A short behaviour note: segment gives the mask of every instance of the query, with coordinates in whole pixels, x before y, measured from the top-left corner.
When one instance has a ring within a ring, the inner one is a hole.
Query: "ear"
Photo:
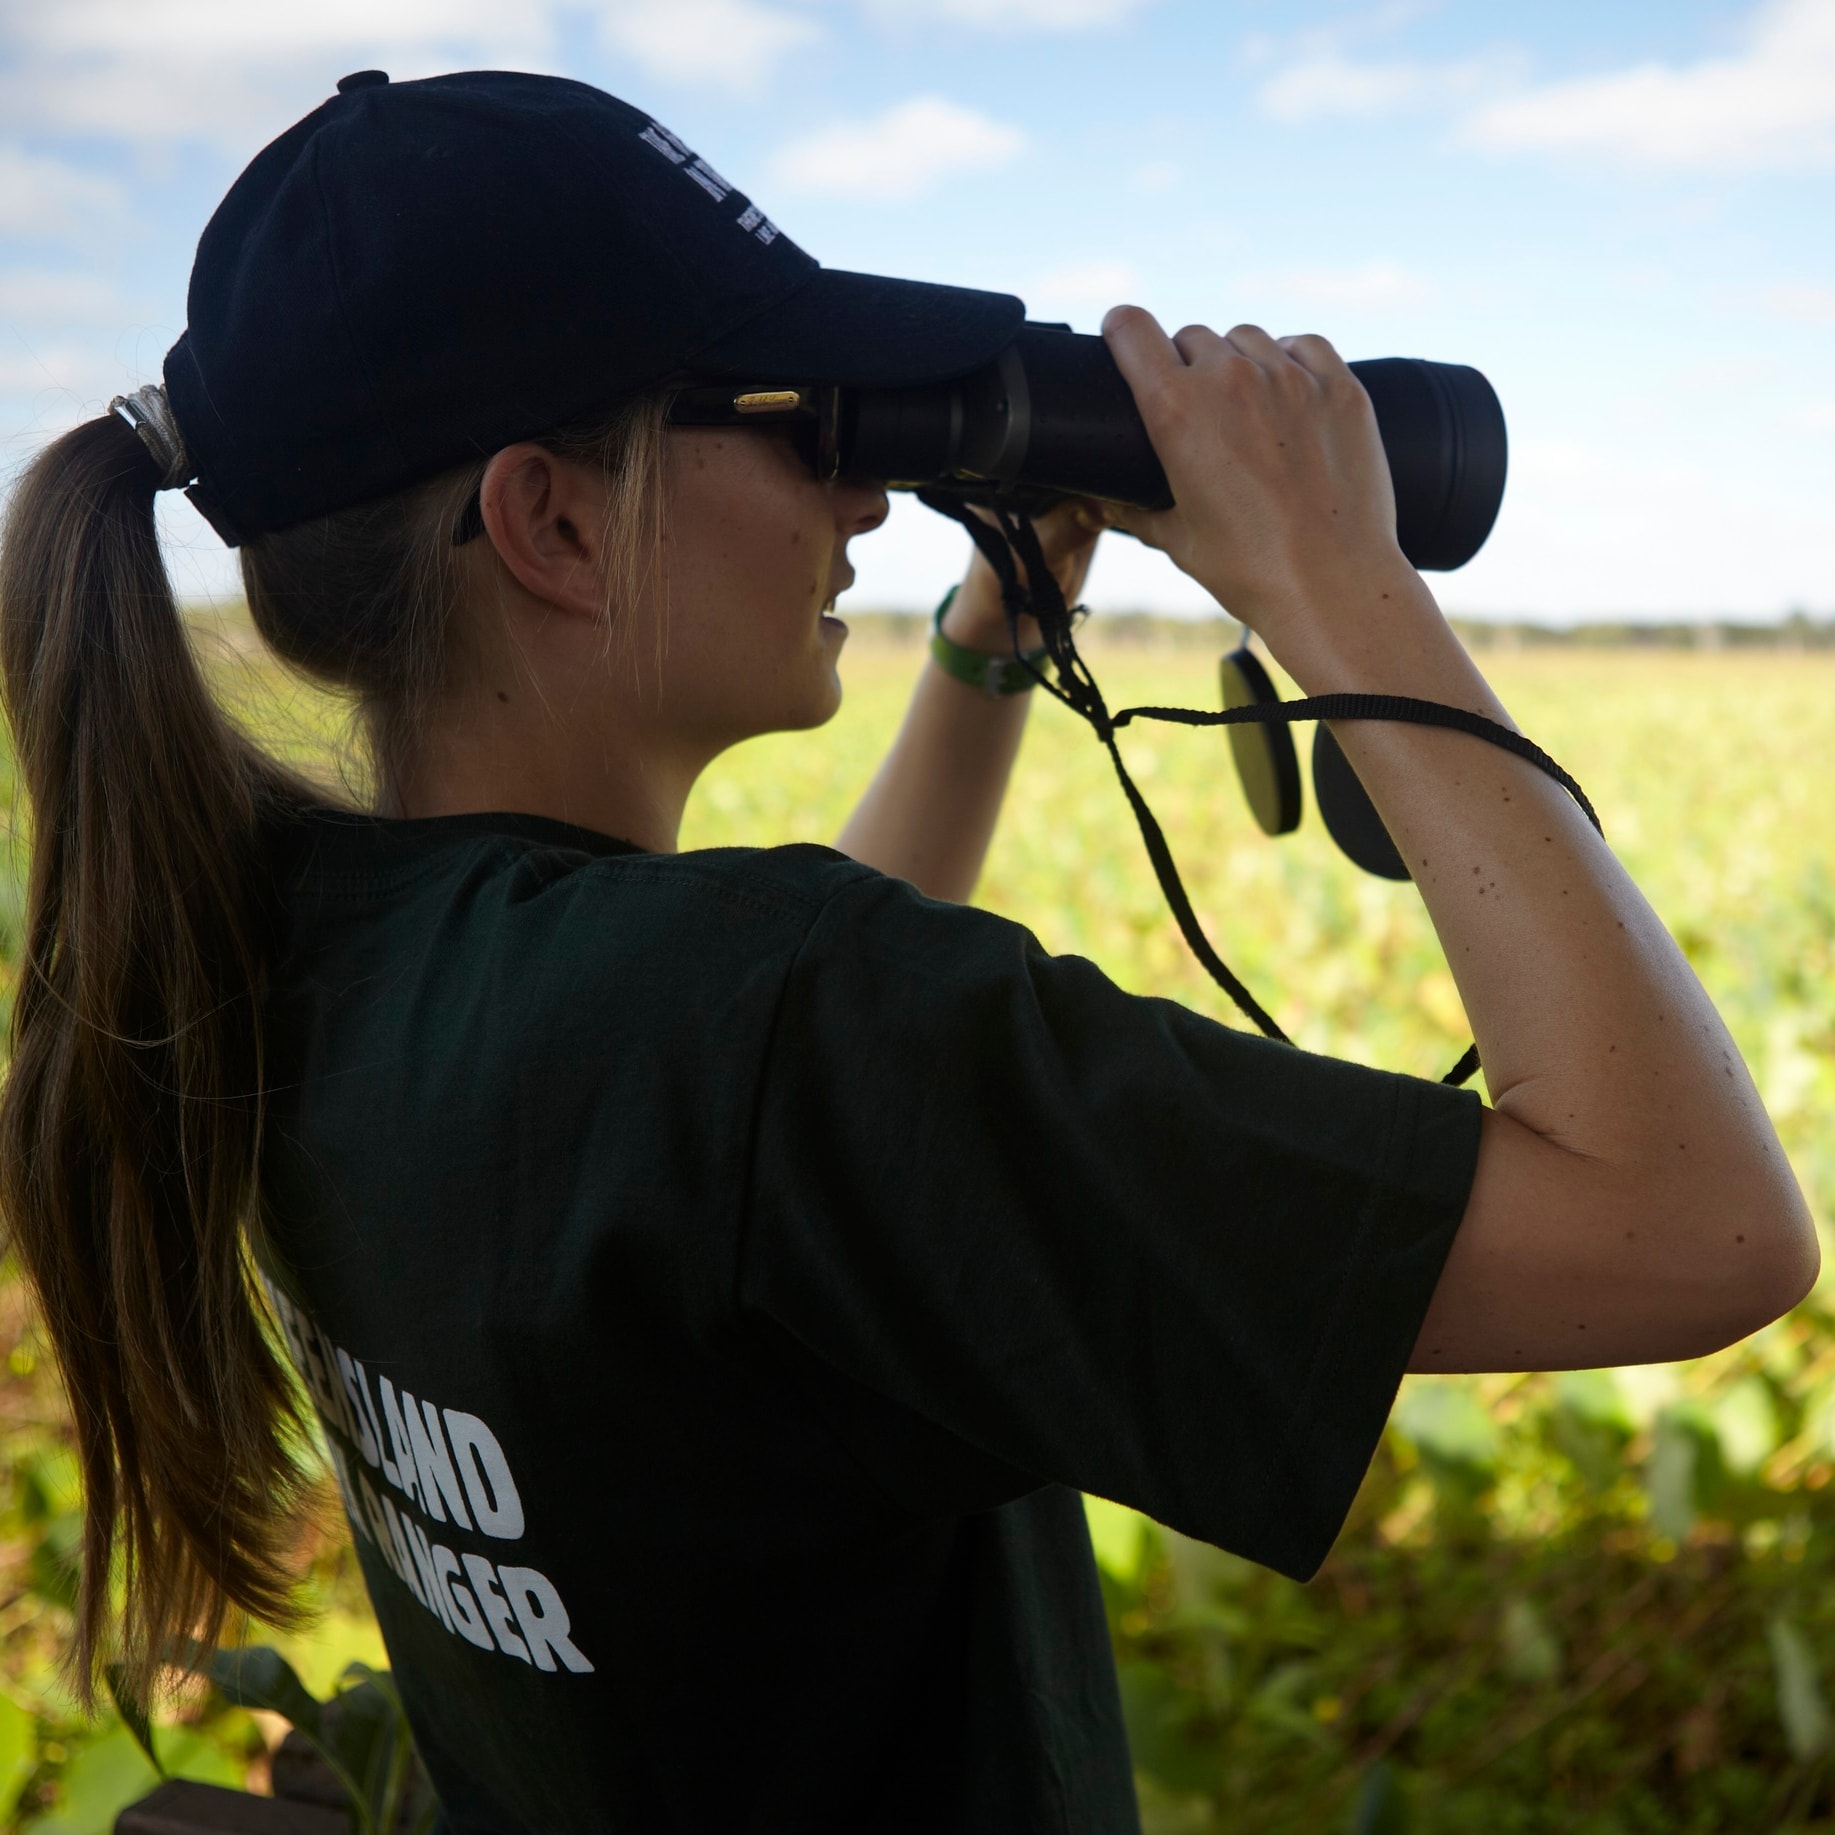
[[[604,616],[602,565],[607,483],[598,469],[579,465],[533,443],[520,443],[497,452],[488,463],[479,493],[484,527],[501,563],[528,594],[565,614],[598,623]]]

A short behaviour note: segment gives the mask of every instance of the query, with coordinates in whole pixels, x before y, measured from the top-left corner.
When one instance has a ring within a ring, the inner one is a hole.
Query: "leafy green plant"
[[[431,1829],[438,1808],[416,1759],[408,1724],[390,1674],[357,1662],[346,1666],[334,1696],[322,1702],[308,1691],[292,1666],[276,1651],[264,1646],[215,1651],[203,1668],[224,1697],[239,1707],[275,1712],[286,1718],[333,1770],[349,1795],[358,1835],[393,1835],[401,1827],[419,1835]]]
[[[33,1716],[9,1696],[0,1693],[0,1824],[4,1824],[11,1816],[20,1794],[36,1765],[36,1730]]]

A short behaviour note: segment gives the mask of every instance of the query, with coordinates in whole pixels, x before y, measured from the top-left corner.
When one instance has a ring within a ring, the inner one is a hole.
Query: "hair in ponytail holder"
[[[159,469],[160,477],[156,490],[183,488],[196,474],[163,386],[151,383],[128,395],[117,395],[109,402],[109,412],[120,417],[136,433]]]

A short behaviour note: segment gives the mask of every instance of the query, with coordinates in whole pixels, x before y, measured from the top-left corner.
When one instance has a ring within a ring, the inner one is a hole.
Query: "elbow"
[[[1734,1344],[1784,1317],[1812,1291],[1821,1271],[1818,1235],[1801,1193],[1792,1180],[1787,1191],[1774,1193],[1764,1202],[1747,1202],[1720,1209],[1713,1230],[1719,1252],[1701,1256],[1697,1271],[1699,1307],[1688,1344],[1671,1354],[1678,1359],[1706,1355]]]
[[[1791,1311],[1809,1295],[1819,1278],[1821,1267],[1820,1243],[1812,1219],[1799,1193],[1794,1206],[1773,1226],[1761,1256],[1761,1267],[1753,1274],[1755,1322],[1746,1329],[1753,1332]]]

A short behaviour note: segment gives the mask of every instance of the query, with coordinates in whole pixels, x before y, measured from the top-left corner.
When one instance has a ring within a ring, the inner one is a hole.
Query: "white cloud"
[[[1086,303],[1104,299],[1112,302],[1140,284],[1138,270],[1129,262],[1098,259],[1066,265],[1037,276],[1032,283],[1034,290],[1060,298]]]
[[[1026,296],[1026,311],[1037,319],[1094,319],[1126,299],[1140,299],[1143,290],[1139,271],[1128,261],[1079,261],[1036,275],[1017,291]]]
[[[1135,188],[1145,193],[1156,194],[1176,188],[1183,180],[1183,168],[1175,161],[1164,159],[1146,162],[1136,167],[1131,175]]]
[[[0,325],[0,451],[13,446],[21,457],[64,428],[102,411],[111,395],[136,387],[148,376],[130,377],[122,357],[110,348],[113,339],[85,339],[79,335],[54,334],[44,338],[26,337],[10,325]]]
[[[614,0],[601,15],[601,34],[607,45],[631,55],[649,74],[668,81],[746,93],[763,86],[785,53],[822,37],[822,29],[806,16],[759,4],[757,0]]]
[[[868,14],[888,22],[932,24],[939,20],[995,32],[1073,32],[1119,25],[1153,4],[1156,0],[863,0]]]
[[[1811,482],[1781,489],[1777,478],[1741,472],[1707,442],[1667,447],[1654,440],[1632,443],[1617,430],[1599,425],[1578,436],[1523,431],[1512,439],[1509,486],[1495,535],[1469,567],[1435,582],[1437,595],[1450,608],[1558,616],[1774,616],[1786,605],[1827,601],[1826,516]]]
[[[0,116],[17,130],[86,135],[147,145],[202,141],[241,156],[327,98],[340,75],[355,69],[381,65],[399,80],[466,65],[527,66],[542,59],[553,43],[550,0],[503,8],[489,0],[321,0],[310,6],[295,0],[160,0],[60,0],[54,5],[0,7]]]
[[[1118,303],[1139,298],[1142,279],[1133,265],[1124,261],[1098,259],[1063,266],[1037,276],[1020,289],[1026,299],[1030,316],[1075,315],[1079,310],[1101,312]]]
[[[253,6],[239,0],[59,0],[57,5],[8,11],[10,31],[38,49],[53,54],[168,59],[203,56],[217,62],[296,56],[353,45],[384,49],[471,40],[496,43],[529,38],[532,26],[541,37],[543,6],[523,7],[520,22],[492,0],[360,0],[313,0],[313,5],[275,3]]]
[[[1433,291],[1425,279],[1389,261],[1374,261],[1355,268],[1335,270],[1301,270],[1283,276],[1276,284],[1295,298],[1311,303],[1341,306],[1378,306],[1424,300]]]
[[[22,326],[62,328],[69,325],[92,324],[116,327],[140,314],[112,283],[98,275],[76,271],[24,270],[0,270],[0,321]]]
[[[1631,165],[1713,172],[1826,170],[1835,165],[1835,6],[1828,0],[1772,0],[1757,12],[1744,50],[1683,65],[1653,61],[1611,74],[1562,81],[1491,103],[1474,114],[1466,125],[1466,138],[1485,146],[1613,156]]]
[[[915,98],[868,120],[838,122],[782,149],[775,160],[776,177],[785,187],[840,196],[882,199],[915,197],[952,173],[970,170],[984,171],[1013,159],[1027,143],[1021,130],[935,95]]]
[[[0,235],[25,239],[47,239],[83,242],[94,235],[97,229],[119,218],[125,208],[125,191],[114,182],[58,160],[0,144]]]
[[[1776,316],[1793,322],[1818,326],[1835,326],[1835,287],[1804,283],[1797,283],[1775,287],[1766,296],[1766,303]]]
[[[1835,167],[1835,0],[1768,0],[1754,11],[1741,49],[1687,63],[1652,61],[1605,73],[1529,85],[1523,55],[1504,49],[1461,60],[1360,60],[1346,53],[1342,34],[1310,33],[1296,54],[1266,78],[1256,96],[1264,115],[1295,124],[1331,118],[1375,119],[1413,110],[1451,111],[1460,117],[1459,139],[1470,146],[1611,157],[1625,164],[1704,172],[1825,170]],[[1278,65],[1281,51],[1261,38],[1246,53],[1252,66]]]
[[[61,0],[30,7],[0,1],[0,117],[15,130],[90,135],[149,146],[199,140],[242,156],[327,98],[341,74],[364,67],[384,67],[399,81],[465,67],[544,68],[555,64],[562,15],[589,11],[605,46],[655,79],[730,92],[748,92],[768,80],[787,54],[824,36],[824,28],[804,7],[763,0],[524,0],[314,0]]]
[[[1258,107],[1270,118],[1293,124],[1343,117],[1373,119],[1412,109],[1456,103],[1505,81],[1517,67],[1517,59],[1507,54],[1443,63],[1404,60],[1358,63],[1328,45],[1319,47],[1266,80],[1257,93]]]

